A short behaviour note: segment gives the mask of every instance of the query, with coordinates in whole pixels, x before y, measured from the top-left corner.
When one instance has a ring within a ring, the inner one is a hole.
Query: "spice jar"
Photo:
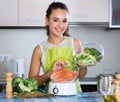
[[[116,74],[115,77],[117,79],[113,80],[113,85],[114,91],[113,89],[113,94],[116,98],[118,101],[119,102],[120,102],[120,74]]]

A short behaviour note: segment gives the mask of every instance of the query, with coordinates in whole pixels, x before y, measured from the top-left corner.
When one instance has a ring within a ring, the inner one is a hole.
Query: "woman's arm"
[[[84,79],[84,78],[87,73],[87,67],[82,68],[82,66],[79,70],[79,79]]]
[[[83,49],[82,48],[82,47],[81,43],[78,39],[74,38],[74,46],[76,50],[76,53],[81,53]],[[83,67],[85,68],[80,67],[79,74],[79,79],[83,79],[87,73],[87,67]]]
[[[28,76],[31,77],[35,78],[39,83],[39,86],[43,85],[47,80],[48,82],[48,80],[50,77],[51,72],[43,74],[44,75],[39,75],[41,64],[41,59],[42,55],[41,50],[39,45],[35,47],[32,55],[30,67],[29,74]]]

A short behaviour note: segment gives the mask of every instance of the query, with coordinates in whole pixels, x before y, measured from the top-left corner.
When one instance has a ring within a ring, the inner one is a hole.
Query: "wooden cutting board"
[[[33,98],[46,97],[56,97],[52,94],[43,93],[39,91],[35,91],[33,92],[19,93],[19,94],[17,93],[13,93],[13,97],[22,98]]]

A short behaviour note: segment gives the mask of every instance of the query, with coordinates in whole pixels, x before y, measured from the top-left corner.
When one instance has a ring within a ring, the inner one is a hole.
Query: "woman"
[[[76,49],[77,52],[75,53],[81,53],[82,51],[81,45],[79,40],[75,38],[70,37],[70,36],[68,33],[68,16],[69,12],[68,9],[65,4],[58,2],[54,2],[50,4],[46,12],[46,19],[45,17],[46,27],[47,31],[48,39],[43,42],[35,47],[33,53],[32,57],[31,62],[29,73],[29,77],[34,77],[39,82],[39,86],[43,86],[43,85],[47,86],[46,83],[49,83],[50,77],[50,75],[56,70],[65,67],[69,69],[70,70],[75,70],[75,68],[73,54]],[[87,72],[87,68],[80,68],[79,73],[79,79],[83,79],[85,76]],[[44,74],[43,75],[39,75],[41,66],[43,68],[44,72]],[[79,87],[78,89],[79,93],[81,90]],[[78,85],[80,86],[79,83]]]

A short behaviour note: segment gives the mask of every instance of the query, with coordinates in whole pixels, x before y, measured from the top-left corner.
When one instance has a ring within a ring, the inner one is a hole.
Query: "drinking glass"
[[[100,85],[100,92],[104,95],[110,95],[112,87],[111,81],[112,82],[109,78],[111,77],[105,77],[101,80]]]

